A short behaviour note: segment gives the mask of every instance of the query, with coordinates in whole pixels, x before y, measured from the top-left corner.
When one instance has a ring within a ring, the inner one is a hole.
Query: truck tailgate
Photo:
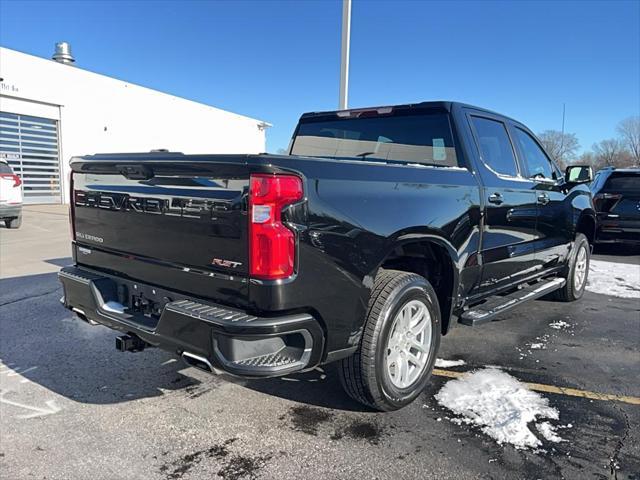
[[[72,181],[73,231],[76,239],[76,263],[114,271],[144,282],[239,305],[246,303],[247,288],[241,285],[247,283],[247,229],[246,198],[249,185],[249,169],[240,157],[221,157],[220,161],[182,162],[178,160],[118,156],[110,160],[90,161],[74,160]]]

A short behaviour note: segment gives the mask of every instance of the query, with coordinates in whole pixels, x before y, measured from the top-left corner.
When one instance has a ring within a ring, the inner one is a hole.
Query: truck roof
[[[521,123],[516,120],[497,112],[484,108],[460,102],[450,101],[423,101],[423,102],[404,104],[376,106],[352,108],[344,110],[321,111],[307,112],[302,114],[300,118],[302,120],[315,117],[336,115],[340,112],[355,111],[366,111],[384,109],[413,109],[417,110],[428,109],[442,109],[450,112],[455,106],[459,107],[468,108],[488,113],[512,120],[517,123]]]

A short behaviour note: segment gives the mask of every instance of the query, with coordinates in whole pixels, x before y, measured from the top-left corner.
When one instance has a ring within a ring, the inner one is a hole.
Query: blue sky
[[[465,101],[515,117],[536,131],[561,128],[562,104],[566,103],[567,115],[566,130],[577,134],[584,150],[597,141],[614,136],[616,123],[627,116],[640,114],[640,1],[528,2],[353,1],[349,107],[354,107],[441,99]],[[285,147],[301,112],[337,109],[339,68],[341,1],[201,1],[23,2],[0,0],[0,45],[42,57],[50,57],[55,41],[69,40],[80,67],[274,123],[268,134],[268,152]]]

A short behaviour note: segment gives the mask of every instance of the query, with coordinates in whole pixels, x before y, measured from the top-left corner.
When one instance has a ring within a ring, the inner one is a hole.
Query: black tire
[[[380,270],[374,283],[363,333],[358,350],[351,356],[342,360],[339,369],[341,382],[348,395],[357,401],[378,410],[385,411],[397,410],[409,404],[423,391],[429,380],[440,344],[441,332],[441,315],[437,297],[430,283],[423,277],[416,274],[392,270]],[[424,369],[412,384],[402,389],[395,386],[386,367],[387,343],[396,314],[408,303],[413,300],[417,300],[426,306],[431,318],[431,332],[430,345],[426,357]]]
[[[5,219],[5,224],[6,228],[11,229],[16,229],[20,227],[22,222],[22,217],[20,216],[21,217],[16,217],[9,219]]]
[[[565,270],[562,275],[566,280],[565,286],[555,292],[555,299],[565,302],[571,302],[580,299],[583,295],[588,280],[588,276],[590,261],[590,254],[591,250],[587,239],[585,235],[578,233],[574,242],[574,247],[571,252]],[[577,281],[576,273],[581,250],[584,250],[586,263],[585,268],[585,276],[580,285],[576,285]]]

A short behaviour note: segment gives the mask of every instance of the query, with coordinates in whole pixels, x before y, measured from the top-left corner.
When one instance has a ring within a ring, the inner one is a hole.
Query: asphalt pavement
[[[0,229],[0,478],[5,479],[284,479],[406,479],[542,479],[551,478],[640,480],[640,405],[615,399],[640,399],[640,299],[618,298],[587,292],[581,301],[569,304],[542,300],[520,307],[491,324],[474,328],[459,326],[443,339],[439,358],[464,360],[467,364],[445,370],[453,375],[494,364],[520,380],[553,387],[544,395],[561,414],[563,443],[548,443],[535,451],[500,445],[476,427],[451,421],[454,415],[436,403],[434,396],[449,378],[438,374],[416,403],[393,413],[375,413],[350,400],[343,392],[332,366],[281,379],[243,380],[211,375],[187,367],[171,354],[153,348],[140,353],[118,353],[114,347],[115,331],[77,321],[58,302],[62,294],[55,272],[70,261],[67,212],[63,207],[28,207],[21,230]],[[600,260],[640,265],[637,252],[605,251]],[[613,395],[606,401],[563,393],[563,389]],[[569,325],[560,330],[549,326],[559,320]]]

